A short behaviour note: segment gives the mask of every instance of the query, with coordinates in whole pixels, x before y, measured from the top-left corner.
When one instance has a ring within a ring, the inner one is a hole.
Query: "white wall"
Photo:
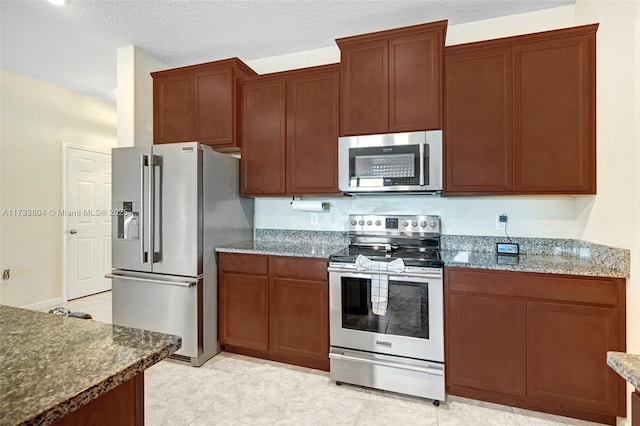
[[[599,22],[597,41],[597,94],[598,194],[583,221],[581,238],[606,244],[630,248],[632,257],[631,279],[627,281],[627,352],[640,354],[640,152],[640,1],[604,1],[581,0],[576,3],[576,24]]]
[[[116,111],[113,105],[2,69],[0,73],[0,120],[2,124],[0,132],[0,191],[2,195],[0,209],[61,209],[61,141],[104,148],[114,147],[116,143]],[[61,218],[49,215],[37,217],[13,217],[5,215],[0,217],[1,249],[0,269],[10,268],[12,273],[11,283],[0,286],[0,303],[17,306],[22,306],[62,297],[61,270]]]
[[[139,48],[131,45],[117,49],[117,107],[118,127],[117,131],[118,147],[153,145],[153,81],[149,73],[169,68],[168,66]]]

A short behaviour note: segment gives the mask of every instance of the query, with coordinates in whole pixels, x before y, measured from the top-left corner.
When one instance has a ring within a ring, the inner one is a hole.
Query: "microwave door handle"
[[[420,142],[419,147],[420,162],[419,175],[419,185],[424,187],[425,183],[425,175],[424,177],[425,169],[425,144],[421,143]]]
[[[140,216],[141,220],[140,221],[142,226],[140,226],[140,261],[142,264],[147,263],[147,253],[145,250],[145,228],[146,223],[144,203],[144,193],[145,187],[144,183],[145,173],[145,167],[148,163],[148,156],[143,153],[140,157]]]

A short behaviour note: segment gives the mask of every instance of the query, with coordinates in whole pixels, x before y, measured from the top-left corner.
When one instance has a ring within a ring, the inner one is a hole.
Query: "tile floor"
[[[376,390],[347,385],[336,386],[325,372],[222,352],[198,369],[174,360],[163,361],[145,371],[145,422],[147,426],[166,425],[176,426],[241,425],[400,425],[467,426],[474,425],[501,426],[520,426],[597,425],[589,422],[451,396],[437,408],[430,401]],[[72,310],[90,313],[98,321],[111,323],[111,293],[104,293],[72,301],[62,305]],[[618,426],[626,425],[624,420],[619,419]]]

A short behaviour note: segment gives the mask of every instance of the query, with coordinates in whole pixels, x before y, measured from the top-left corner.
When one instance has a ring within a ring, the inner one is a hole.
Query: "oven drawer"
[[[335,381],[370,387],[442,401],[445,399],[445,375],[444,364],[438,363],[384,355],[332,347],[329,355],[330,361],[330,378]]]

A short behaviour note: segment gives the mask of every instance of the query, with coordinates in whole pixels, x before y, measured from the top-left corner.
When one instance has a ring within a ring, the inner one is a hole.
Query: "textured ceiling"
[[[0,0],[0,67],[110,102],[115,102],[116,84],[116,48],[134,44],[171,67],[204,62],[236,56],[244,60],[255,59],[334,45],[336,38],[444,19],[448,19],[450,25],[572,4],[576,0],[422,0],[418,1],[346,0],[232,0],[69,0],[65,6],[59,7],[40,0]]]

